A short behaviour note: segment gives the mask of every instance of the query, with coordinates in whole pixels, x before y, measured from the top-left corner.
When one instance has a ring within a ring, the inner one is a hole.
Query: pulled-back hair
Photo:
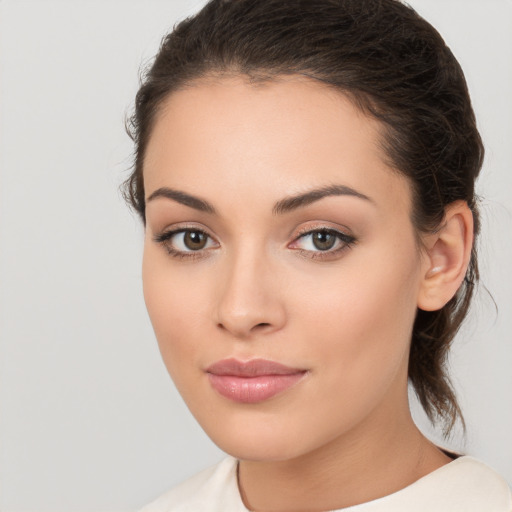
[[[432,232],[442,224],[446,206],[457,200],[465,200],[473,213],[476,236],[480,228],[474,185],[482,164],[484,149],[477,128],[464,76],[458,63],[438,32],[412,9],[396,0],[211,0],[195,15],[179,23],[164,39],[152,65],[146,72],[136,98],[135,111],[129,122],[129,131],[135,143],[135,160],[132,173],[125,183],[125,197],[145,222],[143,170],[145,152],[159,108],[170,93],[210,75],[240,74],[254,81],[266,81],[284,75],[298,74],[325,83],[349,97],[359,109],[380,121],[384,127],[382,145],[391,167],[409,178],[413,191],[412,221],[418,233]],[[418,310],[413,329],[409,365],[409,378],[423,407],[432,422],[441,420],[446,435],[462,415],[446,371],[447,355],[452,340],[467,313],[478,276],[475,246],[463,285],[449,302],[439,311]]]

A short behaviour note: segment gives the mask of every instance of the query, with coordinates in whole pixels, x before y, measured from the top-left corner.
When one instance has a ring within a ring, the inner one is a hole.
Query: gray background
[[[137,86],[138,67],[155,53],[161,37],[175,21],[195,11],[204,1],[176,0],[72,0],[0,0],[0,509],[4,512],[132,511],[197,470],[223,457],[197,426],[174,389],[164,369],[145,310],[141,290],[141,226],[122,201],[117,187],[127,175],[132,148],[123,128],[124,115],[130,109]],[[459,431],[445,446],[465,451],[490,463],[512,483],[512,289],[512,3],[508,0],[411,0],[411,4],[440,30],[465,69],[488,155],[478,190],[483,197],[483,236],[480,246],[483,281],[498,304],[499,314],[484,289],[479,292],[471,320],[456,339],[451,366],[469,428],[466,440]],[[440,440],[413,403],[419,422],[435,440]]]

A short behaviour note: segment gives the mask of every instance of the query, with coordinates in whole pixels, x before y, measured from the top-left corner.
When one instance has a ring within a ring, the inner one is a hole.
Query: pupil
[[[313,243],[316,248],[320,250],[326,250],[330,249],[335,245],[336,237],[330,233],[325,231],[321,231],[315,233],[313,237]]]
[[[191,231],[185,233],[184,242],[188,249],[195,250],[199,250],[203,248],[206,244],[206,237],[204,233]]]

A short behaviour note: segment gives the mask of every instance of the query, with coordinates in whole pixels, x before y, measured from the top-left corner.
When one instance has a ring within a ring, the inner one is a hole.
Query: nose
[[[217,327],[228,332],[239,339],[247,339],[257,334],[264,335],[280,330],[286,324],[286,312],[280,292],[281,285],[278,273],[266,258],[247,250],[245,254],[239,254],[226,263],[226,272],[219,274],[220,282],[216,315]]]

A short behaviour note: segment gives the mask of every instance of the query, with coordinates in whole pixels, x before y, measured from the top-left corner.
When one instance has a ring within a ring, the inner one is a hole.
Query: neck
[[[255,511],[290,512],[311,512],[344,508],[371,501],[398,491],[445,464],[451,460],[421,434],[413,422],[407,405],[400,413],[383,410],[377,412],[355,428],[314,451],[289,460],[279,461],[241,461],[239,467],[239,485],[243,500],[249,509]]]

